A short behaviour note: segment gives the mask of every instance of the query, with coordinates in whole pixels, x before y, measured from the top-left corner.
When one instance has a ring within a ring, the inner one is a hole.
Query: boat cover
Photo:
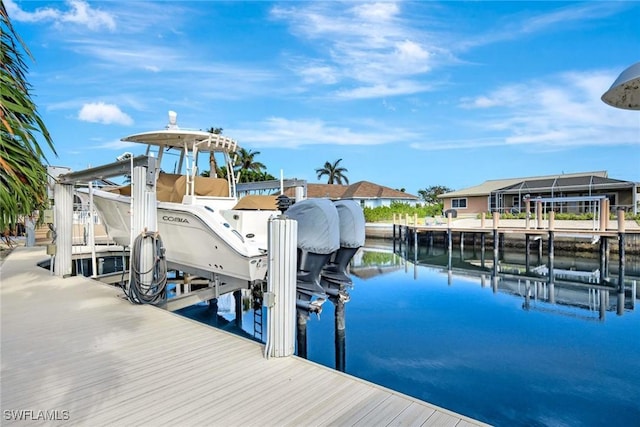
[[[347,248],[357,248],[364,246],[365,238],[365,220],[363,211],[357,202],[350,200],[341,200],[334,203],[338,212],[340,224],[340,246]]]
[[[284,213],[288,217],[294,219],[298,222],[298,248],[308,252],[323,254],[329,254],[339,249],[340,245],[340,232],[338,211],[333,203],[327,199],[307,199],[295,203]]]

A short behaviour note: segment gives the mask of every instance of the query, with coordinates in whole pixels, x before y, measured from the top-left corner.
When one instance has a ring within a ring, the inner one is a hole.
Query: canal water
[[[496,426],[640,426],[640,317],[637,296],[640,279],[637,270],[629,268],[623,293],[594,284],[518,276],[513,274],[492,276],[490,266],[462,269],[460,265],[478,266],[477,253],[453,253],[453,261],[441,253],[398,254],[390,243],[368,243],[353,260],[351,269],[353,284],[345,311],[346,333],[336,335],[333,304],[327,301],[319,318],[312,315],[307,324],[307,358],[329,367],[343,369],[350,374]],[[183,315],[234,331],[234,305],[231,298],[219,300],[218,316],[212,316],[207,306],[196,306],[180,311]],[[585,273],[580,280],[588,283],[598,265],[594,262],[559,256],[556,263],[576,277],[576,261]],[[243,331],[235,330],[247,336],[253,334],[253,312],[247,307],[243,320]],[[508,259],[511,271],[519,271],[517,255]],[[638,259],[628,256],[628,266],[638,265]]]

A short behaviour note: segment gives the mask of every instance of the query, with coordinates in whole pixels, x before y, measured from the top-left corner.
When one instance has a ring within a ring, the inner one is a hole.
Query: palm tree
[[[315,170],[317,174],[317,178],[320,179],[325,175],[329,176],[328,177],[328,184],[345,184],[349,184],[349,180],[345,174],[345,172],[349,172],[347,168],[337,166],[343,159],[339,159],[333,163],[333,164],[327,161],[322,168],[319,168]]]
[[[243,171],[249,172],[250,171],[261,173],[263,169],[266,169],[266,166],[262,163],[254,160],[255,156],[259,155],[261,153],[258,151],[253,152],[253,151],[241,148],[236,152],[235,169],[234,167],[236,173],[240,172],[240,177],[239,182],[248,182],[251,174],[243,174]]]
[[[0,2],[0,132],[1,136],[0,155],[0,226],[3,230],[10,223],[14,223],[18,215],[30,215],[34,210],[46,207],[47,201],[47,171],[42,162],[46,160],[44,153],[34,134],[40,133],[55,155],[55,151],[51,137],[29,93],[31,86],[26,80],[27,66],[23,59],[23,53],[33,60],[30,52],[11,24],[4,2]]]
[[[215,178],[220,176],[219,171],[215,157],[214,152],[215,151],[211,151],[210,154],[209,160],[210,166],[210,170],[208,176]],[[223,129],[221,128],[210,127],[207,131],[210,133],[217,134],[222,134]]]

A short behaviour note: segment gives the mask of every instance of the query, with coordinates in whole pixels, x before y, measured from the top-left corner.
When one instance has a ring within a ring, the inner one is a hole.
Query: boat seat
[[[232,208],[235,210],[278,210],[276,202],[276,196],[268,195],[247,195],[239,200],[237,204]]]
[[[227,179],[222,178],[215,178],[196,176],[194,181],[195,185],[194,193],[196,196],[215,197],[229,197],[229,191]],[[186,193],[186,177],[182,175],[175,181],[171,194],[170,202],[181,203]]]
[[[160,172],[156,182],[156,195],[157,201],[168,202],[181,203],[186,192],[186,176],[179,174],[172,174]],[[196,196],[223,197],[229,197],[229,189],[227,180],[223,178],[213,178],[198,176],[195,179],[195,190],[194,192]],[[131,196],[131,184],[115,188],[109,191],[118,194]]]
[[[176,181],[183,175],[177,174],[172,174],[161,172],[158,175],[156,183],[156,197],[157,201],[168,202],[172,201],[172,195]],[[179,199],[182,201],[182,198]]]

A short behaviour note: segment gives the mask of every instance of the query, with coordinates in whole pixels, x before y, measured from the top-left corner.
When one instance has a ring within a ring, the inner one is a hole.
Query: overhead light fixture
[[[604,93],[601,98],[603,102],[614,107],[631,110],[640,110],[640,61],[625,69],[615,81],[609,90]]]
[[[171,111],[171,109],[168,113],[169,119],[169,125],[166,127],[169,129],[176,129],[177,127],[177,114],[175,111]]]

